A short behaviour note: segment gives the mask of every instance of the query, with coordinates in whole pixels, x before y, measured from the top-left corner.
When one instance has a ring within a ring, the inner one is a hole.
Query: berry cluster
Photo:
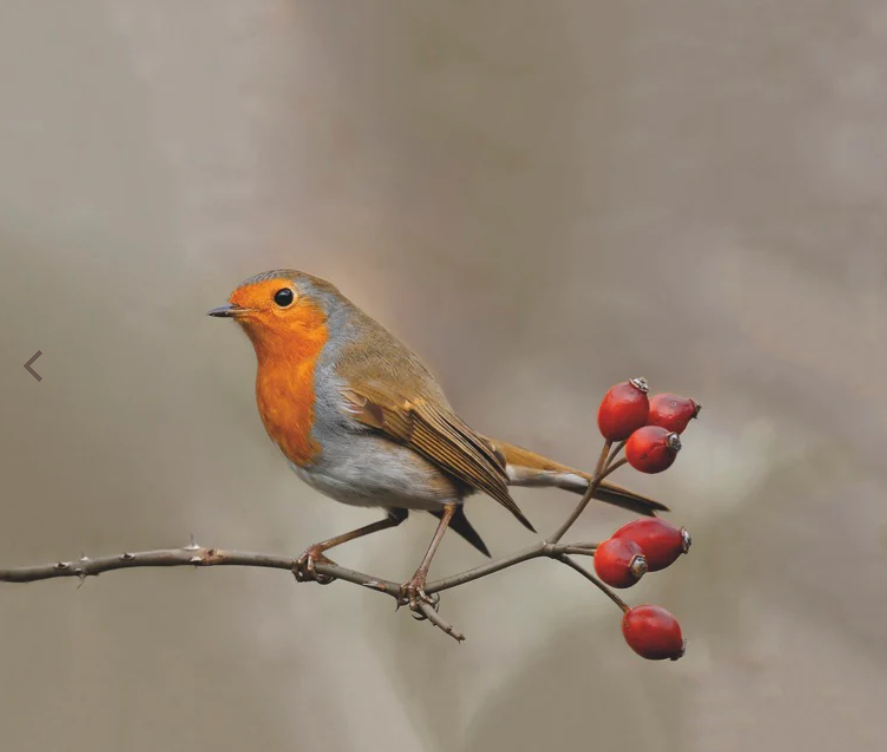
[[[648,396],[649,389],[644,379],[637,378],[613,386],[605,395],[598,410],[598,425],[606,442],[602,456],[606,460],[597,476],[597,483],[626,462],[641,473],[661,473],[673,464],[681,447],[680,437],[692,419],[697,417],[702,406],[690,399],[667,393]],[[622,527],[607,540],[597,545],[594,555],[595,572],[602,582],[614,588],[630,588],[647,573],[665,569],[689,550],[691,540],[688,532],[656,517],[636,519]],[[644,605],[631,608],[614,598],[623,608],[622,632],[628,645],[642,657],[653,660],[678,659],[684,654],[685,646],[680,626],[674,616],[660,606]],[[615,459],[624,448],[625,459]]]

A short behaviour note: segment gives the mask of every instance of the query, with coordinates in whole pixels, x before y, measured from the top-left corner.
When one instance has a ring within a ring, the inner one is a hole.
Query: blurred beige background
[[[657,601],[678,615],[691,644],[677,664],[643,663],[623,645],[617,611],[573,572],[539,561],[444,595],[444,613],[469,635],[462,647],[392,608],[391,601],[349,586],[296,586],[287,574],[255,570],[148,570],[107,574],[78,588],[70,580],[0,588],[0,748],[6,752],[57,750],[530,750],[559,747],[677,750],[887,749],[887,505],[884,460],[887,315],[887,8],[875,0],[544,2],[378,2],[6,0],[0,6],[0,514],[0,564],[11,565],[188,542],[290,553],[373,517],[324,500],[293,477],[263,432],[253,401],[254,354],[236,327],[203,317],[245,276],[284,264],[325,276],[416,348],[438,371],[456,407],[478,428],[588,466],[598,446],[592,411],[606,386],[642,373],[658,388],[688,393],[706,405],[674,470],[662,477],[621,479],[664,499],[694,534],[693,555],[629,593],[632,602]],[[347,547],[339,562],[401,580],[409,576],[434,526],[430,517]],[[476,498],[470,515],[497,554],[532,538],[487,498]],[[556,526],[575,499],[527,490],[517,500],[543,531]],[[471,549],[452,536],[435,563],[439,575],[479,563]],[[581,521],[576,537],[604,537],[627,517],[597,508]],[[39,348],[39,385],[21,366]]]

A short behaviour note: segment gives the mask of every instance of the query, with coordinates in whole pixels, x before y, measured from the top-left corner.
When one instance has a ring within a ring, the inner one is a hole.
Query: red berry
[[[623,526],[613,534],[612,538],[631,540],[641,548],[647,561],[647,571],[652,572],[662,570],[669,566],[682,554],[687,553],[691,544],[691,538],[686,528],[677,528],[661,518],[649,517],[635,520]]]
[[[667,659],[676,660],[684,655],[685,645],[679,623],[671,613],[661,607],[653,605],[642,605],[630,609],[623,616],[622,629],[625,640],[634,651],[643,657],[652,660],[660,660]]]
[[[652,474],[662,472],[672,465],[681,447],[681,443],[678,434],[659,426],[648,426],[640,428],[632,433],[625,444],[625,452],[628,463],[638,471]]]
[[[627,588],[635,584],[647,570],[646,560],[640,547],[631,540],[611,538],[600,544],[594,553],[594,568],[601,580],[612,587],[619,588]]]
[[[650,398],[650,406],[648,424],[660,426],[679,434],[685,430],[690,420],[697,417],[702,406],[691,399],[668,393],[661,393]]]
[[[621,441],[627,439],[633,431],[647,424],[649,413],[648,387],[644,378],[637,378],[629,381],[619,383],[609,389],[601,402],[598,412],[598,426],[604,438],[610,441]]]

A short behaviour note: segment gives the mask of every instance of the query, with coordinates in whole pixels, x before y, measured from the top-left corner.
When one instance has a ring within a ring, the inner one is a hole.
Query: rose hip
[[[653,605],[642,605],[630,609],[623,616],[622,629],[625,640],[636,653],[649,660],[662,660],[667,659],[676,660],[684,655],[685,645],[679,623],[671,613],[661,607]]]
[[[661,518],[647,517],[632,521],[623,526],[613,534],[612,538],[630,540],[637,544],[643,552],[646,559],[648,572],[654,572],[667,568],[682,554],[687,553],[691,544],[691,538],[686,528],[678,528]]]
[[[614,385],[608,390],[599,407],[597,419],[599,428],[604,438],[610,441],[621,441],[627,439],[634,431],[647,423],[649,415],[648,387],[644,378],[637,378]]]
[[[625,448],[626,458],[631,466],[641,472],[653,474],[662,472],[672,465],[681,447],[681,443],[678,434],[660,426],[652,426],[648,425],[638,429],[631,434],[626,443]]]
[[[691,399],[669,393],[661,393],[650,398],[650,404],[648,424],[660,426],[681,435],[686,428],[690,420],[697,417],[702,406]]]
[[[604,583],[616,588],[627,588],[635,584],[647,570],[646,560],[640,547],[631,540],[615,539],[611,538],[600,544],[594,553],[594,567],[597,574]]]

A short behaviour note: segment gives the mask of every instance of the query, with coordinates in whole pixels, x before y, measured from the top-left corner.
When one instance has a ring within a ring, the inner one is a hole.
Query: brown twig
[[[435,626],[439,628],[447,634],[454,638],[457,642],[461,642],[465,640],[465,636],[446,621],[441,618],[433,606],[423,601],[419,601],[418,607],[421,611],[422,615]]]
[[[238,551],[192,544],[185,547],[132,552],[94,558],[86,557],[34,566],[0,569],[0,582],[27,583],[51,579],[74,578],[81,580],[108,572],[127,569],[188,566],[199,567],[229,566],[258,567],[294,572],[298,558],[265,553]],[[424,591],[430,595],[468,583],[535,558],[550,558],[563,561],[567,554],[592,555],[595,544],[566,544],[554,545],[541,542],[523,550],[461,573],[429,582]],[[399,583],[331,563],[317,562],[315,568],[317,573],[383,593],[398,599],[402,596],[402,587]],[[436,626],[460,641],[465,637],[447,623],[429,606],[433,616],[422,607],[423,615]]]
[[[86,557],[34,566],[0,569],[0,582],[23,583],[62,578],[84,578],[122,569],[191,566],[197,567],[228,566],[260,567],[294,572],[297,557],[255,552],[238,551],[192,544],[184,547],[124,553],[96,558]],[[544,557],[555,558],[566,553],[591,554],[593,544],[549,545],[538,543],[526,549],[465,572],[427,583],[425,591],[429,594],[452,588],[502,570],[533,558]],[[396,597],[401,596],[401,584],[389,580],[343,567],[333,563],[316,562],[315,567],[317,573],[355,584]]]
[[[612,450],[609,455],[606,462],[605,467],[610,467],[613,463],[615,459],[620,453],[624,448],[626,444],[626,440],[623,440],[612,446]]]
[[[589,571],[570,558],[566,555],[562,555],[558,557],[560,561],[578,572],[594,584],[612,600],[623,612],[627,612],[629,609],[628,605],[606,585]]]
[[[548,538],[548,542],[554,544],[558,543],[569,530],[585,509],[600,485],[606,471],[612,442],[608,440],[604,443],[596,468],[585,493],[569,517],[553,535]]]
[[[178,548],[131,552],[94,558],[83,556],[77,559],[34,566],[0,569],[0,582],[25,583],[58,578],[76,578],[82,581],[89,577],[112,571],[137,568],[190,566],[199,567],[226,566],[261,567],[295,573],[298,558],[258,552],[248,552],[201,546],[192,541],[190,545]],[[621,444],[611,451],[611,442],[606,442],[586,493],[563,525],[547,540],[469,570],[430,582],[424,588],[426,594],[432,595],[488,576],[532,559],[549,558],[573,568],[596,585],[624,610],[628,608],[622,600],[590,572],[570,558],[571,555],[593,556],[598,544],[584,542],[564,544],[560,540],[584,510],[603,479],[623,464],[625,460],[614,461],[620,450]],[[400,603],[403,597],[403,586],[396,582],[340,566],[329,561],[317,561],[314,568],[317,574],[358,585],[391,596]],[[426,620],[461,642],[465,637],[439,616],[433,605],[420,600],[414,613],[417,618]]]

